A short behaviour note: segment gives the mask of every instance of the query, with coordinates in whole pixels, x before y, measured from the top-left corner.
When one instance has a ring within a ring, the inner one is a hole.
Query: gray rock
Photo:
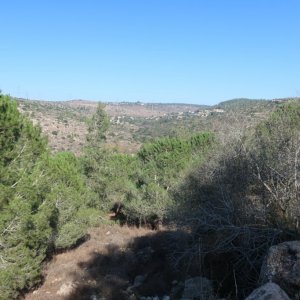
[[[213,287],[211,281],[204,277],[195,277],[189,279],[185,281],[183,293],[181,299],[182,300],[190,300],[197,299],[206,300],[210,300],[214,299]]]
[[[146,278],[147,277],[143,275],[139,275],[137,276],[136,276],[134,280],[133,287],[138,287],[142,285]]]
[[[261,269],[260,280],[261,283],[271,282],[275,282],[291,296],[295,296],[299,292],[300,288],[300,241],[289,241],[291,242],[286,242],[270,247]]]
[[[133,294],[133,289],[140,287],[142,285],[146,278],[146,276],[142,275],[137,275],[134,279],[133,285],[128,287],[125,292],[125,293],[129,295]]]
[[[271,282],[269,282],[253,291],[245,300],[290,300],[290,299],[286,293],[276,284]]]

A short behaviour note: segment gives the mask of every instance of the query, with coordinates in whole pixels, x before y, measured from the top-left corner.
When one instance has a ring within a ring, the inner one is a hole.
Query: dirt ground
[[[170,270],[170,264],[168,258],[167,249],[172,242],[174,232],[165,230],[153,231],[143,228],[135,228],[121,227],[117,225],[107,226],[107,225],[90,230],[88,240],[76,248],[54,256],[52,260],[44,268],[44,281],[40,287],[24,296],[25,300],[40,300],[55,299],[60,300],[87,299],[91,300],[126,299],[136,299],[140,296],[160,296],[167,295],[171,288],[172,282],[177,279],[175,270]],[[143,284],[138,287],[134,287],[136,276],[142,277]]]

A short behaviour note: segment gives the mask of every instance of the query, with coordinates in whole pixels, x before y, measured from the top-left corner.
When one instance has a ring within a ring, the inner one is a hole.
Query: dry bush
[[[189,268],[189,273],[198,273],[216,281],[217,288],[221,296],[230,296],[234,298],[242,298],[254,288],[258,278],[263,257],[270,246],[281,241],[299,238],[298,226],[300,214],[299,209],[299,158],[300,141],[299,137],[300,119],[300,106],[292,104],[281,108],[265,122],[258,126],[251,136],[239,138],[211,155],[207,163],[195,169],[177,189],[174,194],[177,204],[176,211],[172,211],[170,215],[191,228],[193,240],[187,249],[177,257],[176,264]]]

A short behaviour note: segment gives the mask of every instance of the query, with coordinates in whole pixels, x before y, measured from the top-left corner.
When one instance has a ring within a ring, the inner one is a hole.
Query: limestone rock
[[[140,275],[136,276],[134,280],[133,287],[138,287],[142,285],[146,278],[144,275]]]
[[[213,288],[211,281],[204,277],[195,277],[189,279],[185,281],[183,293],[181,299],[182,300],[190,300],[197,299],[206,300],[210,300],[214,299]]]
[[[270,247],[261,269],[260,280],[262,283],[269,282],[274,282],[278,284],[281,288],[285,290],[287,294],[294,297],[299,292],[300,288],[300,241],[289,241]]]
[[[245,300],[290,300],[290,299],[286,293],[276,284],[271,282],[270,282],[254,290]]]
[[[74,290],[76,287],[76,285],[74,283],[70,282],[69,283],[65,283],[61,285],[60,289],[57,291],[57,295],[63,296],[67,296],[71,294]]]

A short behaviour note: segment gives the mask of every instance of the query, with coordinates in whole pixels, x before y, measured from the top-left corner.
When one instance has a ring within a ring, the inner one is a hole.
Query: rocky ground
[[[50,262],[46,265],[44,273],[44,281],[40,287],[24,296],[25,300],[40,300],[55,299],[59,300],[88,299],[92,300],[117,299],[143,299],[143,297],[152,297],[150,299],[169,299],[168,294],[173,286],[177,284],[176,273],[170,270],[165,243],[175,236],[185,236],[171,231],[162,230],[158,232],[143,228],[142,229],[106,225],[101,227],[92,229],[89,233],[89,239],[78,247],[60,254],[56,254]]]
[[[145,228],[135,228],[121,227],[117,225],[103,225],[99,227],[91,229],[85,242],[76,248],[54,256],[44,269],[44,280],[40,287],[23,296],[22,300],[74,300],[78,299],[101,300],[189,300],[197,299],[210,300],[222,300],[215,294],[214,282],[204,277],[197,276],[193,277],[178,271],[174,266],[176,262],[176,255],[186,248],[189,238],[188,232],[178,230],[162,229],[156,232]],[[300,299],[299,293],[300,287],[300,241],[291,241],[272,246],[266,256],[262,268],[257,288],[245,300],[264,300],[275,299],[279,300]],[[237,299],[231,297],[225,299]]]

